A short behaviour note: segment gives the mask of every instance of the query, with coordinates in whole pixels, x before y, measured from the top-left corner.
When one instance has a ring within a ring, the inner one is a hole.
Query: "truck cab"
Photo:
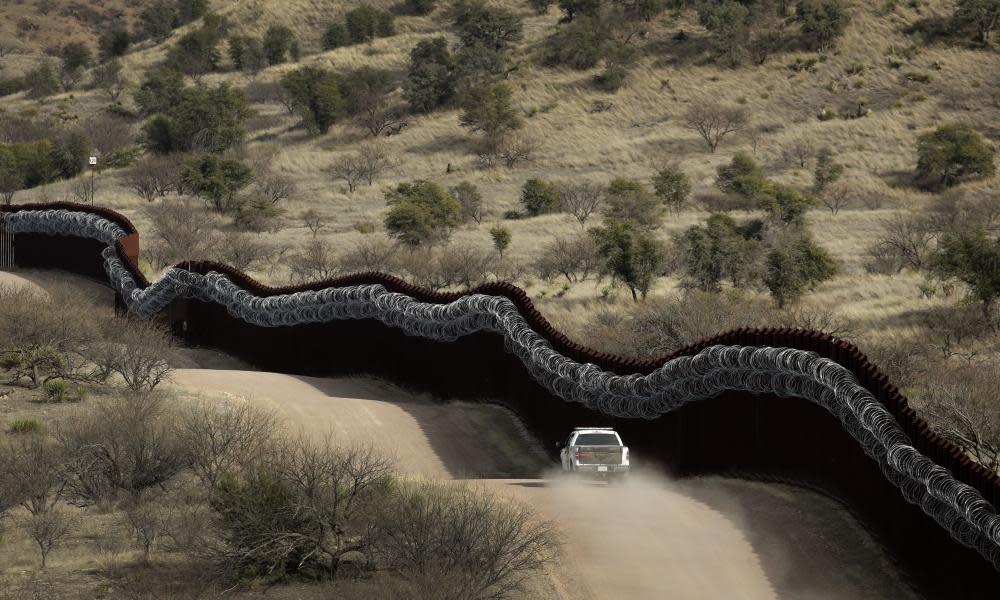
[[[619,435],[613,428],[599,427],[583,427],[574,429],[563,443],[557,444],[560,448],[560,458],[563,471],[613,480],[623,478],[629,471],[628,447],[624,445]]]

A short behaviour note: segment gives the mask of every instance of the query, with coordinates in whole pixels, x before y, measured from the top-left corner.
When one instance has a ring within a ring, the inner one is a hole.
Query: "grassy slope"
[[[880,221],[897,211],[923,207],[932,197],[898,183],[915,164],[916,137],[945,121],[968,121],[995,144],[1000,134],[1000,71],[996,53],[944,46],[925,48],[898,71],[885,66],[888,48],[912,43],[900,30],[924,16],[947,14],[949,3],[933,0],[919,12],[905,7],[887,15],[867,3],[854,2],[853,22],[835,52],[812,73],[794,73],[785,66],[804,52],[775,56],[764,65],[722,70],[706,59],[704,33],[688,14],[677,20],[666,14],[655,24],[645,56],[624,89],[612,96],[591,86],[593,72],[545,69],[530,64],[513,78],[517,103],[525,110],[554,104],[550,110],[525,119],[525,130],[542,143],[537,161],[523,169],[478,170],[469,135],[459,126],[456,110],[412,118],[403,134],[384,140],[400,159],[399,169],[372,186],[348,195],[344,184],[331,181],[323,171],[365,138],[354,125],[337,125],[323,138],[306,138],[280,105],[259,105],[247,152],[268,158],[273,167],[294,177],[301,187],[299,197],[287,203],[284,228],[268,240],[295,248],[310,236],[296,215],[311,207],[326,215],[331,224],[323,235],[340,248],[361,238],[352,226],[359,221],[379,222],[384,211],[383,188],[397,181],[428,177],[448,186],[467,179],[482,188],[492,215],[483,225],[465,227],[456,233],[455,240],[489,246],[488,225],[506,210],[517,208],[518,189],[526,178],[610,180],[614,176],[649,178],[660,164],[677,161],[693,179],[696,194],[712,191],[715,168],[752,144],[746,136],[726,140],[715,155],[707,153],[699,138],[681,124],[686,107],[705,99],[744,103],[752,109],[755,124],[783,123],[784,128],[761,139],[756,157],[776,179],[805,186],[811,182],[811,164],[802,169],[783,158],[783,150],[798,139],[832,147],[846,166],[845,183],[860,197],[885,199],[879,211],[855,205],[834,216],[819,208],[808,215],[815,235],[841,264],[841,274],[806,300],[835,308],[841,316],[853,319],[870,335],[911,333],[907,313],[943,300],[921,300],[918,291],[919,275],[871,276],[861,267],[865,247],[880,230]],[[273,22],[288,24],[298,31],[306,50],[316,50],[321,29],[350,3],[317,0],[257,1],[215,5],[248,32],[259,33]],[[301,62],[343,69],[366,65],[405,70],[409,49],[422,38],[439,32],[434,16],[398,18],[399,35],[369,44],[306,56]],[[563,283],[528,281],[524,283],[554,321],[571,332],[579,330],[604,287],[591,282],[577,284],[554,300]],[[512,257],[531,261],[553,234],[574,232],[579,226],[568,214],[505,222],[513,232]],[[126,213],[144,231],[148,225],[138,199],[109,172],[100,185],[98,201]],[[538,18],[520,2],[504,2],[524,13],[526,40],[518,52],[527,60],[558,20],[555,11]],[[52,111],[61,106],[82,116],[102,108],[107,102],[91,91],[51,98],[40,110]],[[824,108],[839,110],[864,96],[871,100],[872,114],[864,119],[820,121],[815,116]],[[165,53],[147,42],[125,59],[134,80]],[[668,217],[658,234],[665,239],[708,216],[702,209],[692,209]],[[17,201],[62,197],[71,185],[65,182],[17,195]],[[205,77],[205,82],[247,83],[247,76],[222,72]],[[273,81],[295,65],[278,65],[258,74],[258,81]],[[908,83],[901,73],[912,71],[930,73],[930,84]],[[285,280],[286,270],[280,264],[259,276],[266,280]],[[614,102],[612,111],[594,114],[588,109],[596,99]],[[675,277],[657,281],[654,295],[676,288]],[[864,75],[848,76],[847,67],[860,61],[868,67]],[[996,180],[965,186],[973,194],[993,188]],[[673,41],[672,34],[681,28],[692,35],[687,43]],[[19,98],[8,109],[24,111],[35,104]],[[627,293],[612,291],[610,297],[626,303]],[[458,171],[444,174],[449,162]]]

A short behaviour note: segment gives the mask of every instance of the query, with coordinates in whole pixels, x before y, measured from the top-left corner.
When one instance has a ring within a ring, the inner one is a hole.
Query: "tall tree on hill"
[[[288,73],[282,79],[282,85],[290,95],[294,105],[303,118],[303,121],[309,129],[324,134],[343,113],[344,103],[340,90],[339,77],[331,71],[312,66],[307,66]]]
[[[403,95],[414,112],[428,112],[446,104],[454,98],[456,91],[455,61],[448,49],[447,40],[441,37],[420,41],[412,50],[408,74],[403,86]]]
[[[1000,0],[958,0],[955,15],[956,20],[960,23],[975,27],[979,36],[979,40],[984,46],[990,44],[992,34],[1000,25]]]
[[[591,229],[590,233],[597,243],[599,250],[605,261],[605,270],[615,279],[628,287],[635,302],[639,301],[639,295],[645,298],[655,276],[662,264],[664,257],[661,246],[650,233],[637,228],[632,221],[616,219],[607,219],[604,225]]]

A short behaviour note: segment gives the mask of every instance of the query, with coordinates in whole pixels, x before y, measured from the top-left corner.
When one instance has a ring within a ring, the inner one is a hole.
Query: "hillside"
[[[322,136],[307,132],[274,94],[281,77],[307,64],[344,73],[364,66],[386,69],[401,80],[407,75],[410,51],[418,42],[445,33],[452,49],[459,45],[443,2],[430,15],[397,14],[393,35],[326,51],[321,48],[324,29],[362,2],[256,0],[252,2],[212,2],[212,9],[229,19],[228,35],[261,36],[272,24],[290,27],[299,43],[302,58],[246,74],[235,70],[222,42],[218,69],[197,77],[198,85],[210,87],[223,83],[246,89],[254,115],[248,120],[245,143],[229,152],[261,171],[269,171],[295,183],[295,194],[279,203],[280,215],[261,234],[249,234],[247,268],[263,282],[286,282],[301,271],[293,268],[310,258],[313,277],[351,269],[359,254],[389,252],[385,239],[386,189],[403,182],[426,179],[448,188],[467,180],[481,191],[486,214],[480,223],[464,223],[453,230],[450,245],[456,255],[494,261],[486,266],[462,266],[473,278],[506,276],[527,289],[551,321],[581,341],[621,353],[644,353],[646,348],[625,346],[636,312],[627,289],[610,278],[560,276],[536,269],[538,258],[553,254],[552,239],[580,236],[584,228],[570,215],[557,212],[529,218],[504,218],[519,209],[521,188],[529,178],[604,186],[617,177],[632,178],[648,186],[658,170],[670,164],[686,174],[691,184],[690,199],[681,210],[666,213],[652,233],[670,257],[652,279],[645,308],[683,292],[683,265],[675,244],[678,235],[722,210],[740,221],[763,216],[759,210],[733,211],[716,187],[716,170],[746,151],[771,181],[803,190],[811,188],[817,150],[828,147],[844,169],[836,190],[846,205],[834,215],[820,203],[804,214],[805,227],[836,264],[836,274],[805,293],[792,313],[774,312],[764,284],[741,286],[735,306],[752,306],[758,313],[729,315],[715,322],[742,324],[766,313],[768,320],[828,326],[879,352],[885,345],[904,345],[926,333],[925,314],[953,306],[961,294],[927,291],[936,286],[920,268],[872,272],[869,249],[891,218],[923,214],[943,196],[914,185],[918,138],[945,123],[964,122],[994,148],[1000,143],[1000,60],[995,49],[975,47],[964,34],[929,39],[907,31],[947,19],[953,3],[934,0],[908,4],[849,2],[847,29],[829,48],[816,52],[791,43],[759,64],[748,60],[734,69],[719,63],[712,36],[692,8],[661,11],[630,41],[638,55],[621,90],[604,92],[593,84],[605,63],[583,70],[542,64],[548,38],[563,25],[557,5],[538,15],[524,2],[494,2],[523,21],[523,35],[507,53],[513,107],[524,124],[517,133],[535,144],[532,160],[511,167],[483,165],[478,155],[482,137],[462,127],[457,105],[403,117],[405,129],[378,142],[393,160],[393,168],[352,192],[329,172],[371,139],[352,119],[340,119]],[[21,92],[4,98],[6,115],[53,116],[72,124],[91,122],[109,106],[102,91],[79,88],[34,101]],[[123,212],[139,226],[146,250],[157,243],[148,205],[128,184],[129,169],[110,169],[97,175],[96,202]],[[749,111],[750,123],[711,152],[684,120],[690,108],[715,102]],[[177,28],[163,43],[142,40],[121,58],[132,91],[197,22]],[[434,278],[419,271],[430,257],[404,247],[383,267],[424,283]],[[16,193],[14,202],[72,199],[75,181],[61,181]],[[957,191],[971,201],[996,201],[996,178],[963,183]],[[492,257],[491,227],[503,224],[513,239],[501,262]],[[138,137],[142,124],[131,92],[120,98],[130,133]],[[4,58],[16,71],[41,61],[40,42],[32,42],[33,53]],[[237,238],[231,218],[204,211],[204,222]],[[312,209],[325,226],[314,237],[302,219]],[[63,27],[57,12],[36,17],[47,24],[38,33]],[[861,112],[863,117],[820,119],[820,115]],[[608,327],[628,330],[623,336],[596,335]],[[990,355],[992,344],[976,342],[975,353]],[[403,105],[401,83],[389,99]],[[392,2],[373,2],[373,7],[392,8]],[[37,5],[23,5],[21,12],[39,11]],[[173,202],[174,194],[152,204]],[[87,31],[77,23],[73,36]],[[149,264],[150,274],[165,265]],[[601,223],[597,215],[585,227]]]

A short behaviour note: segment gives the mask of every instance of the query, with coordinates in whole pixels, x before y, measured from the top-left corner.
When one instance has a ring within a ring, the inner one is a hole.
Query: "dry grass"
[[[1000,91],[996,53],[941,45],[925,47],[899,70],[888,67],[886,59],[891,47],[905,47],[914,42],[900,31],[925,16],[947,14],[951,3],[935,0],[923,4],[920,13],[902,6],[887,16],[880,5],[854,2],[852,23],[837,49],[811,73],[790,71],[786,66],[804,52],[775,56],[764,65],[725,71],[704,60],[703,30],[687,15],[677,21],[663,14],[649,37],[649,50],[624,89],[613,95],[598,91],[589,83],[597,70],[584,72],[536,67],[530,59],[557,19],[556,11],[537,17],[519,3],[505,2],[525,16],[525,41],[518,51],[526,66],[512,77],[516,101],[528,115],[524,131],[541,142],[536,162],[515,170],[478,168],[469,135],[459,125],[455,110],[410,118],[410,127],[384,142],[398,158],[398,169],[374,184],[346,194],[346,184],[332,181],[324,171],[366,137],[353,124],[337,124],[328,135],[312,139],[293,127],[297,120],[277,105],[256,104],[263,129],[251,132],[247,152],[267,155],[270,167],[295,179],[300,195],[284,204],[283,230],[267,237],[270,243],[295,249],[311,237],[299,216],[309,208],[318,211],[329,223],[320,235],[337,247],[350,247],[363,236],[353,228],[360,221],[380,222],[385,210],[382,190],[396,182],[424,177],[451,186],[465,179],[481,187],[489,213],[482,225],[462,227],[454,240],[489,247],[488,229],[506,210],[517,209],[520,185],[529,177],[605,182],[616,175],[648,179],[662,163],[678,163],[692,178],[695,195],[713,191],[715,169],[739,150],[751,151],[747,135],[725,140],[717,153],[709,154],[696,134],[684,128],[681,118],[689,105],[708,99],[749,107],[755,125],[783,125],[760,139],[755,157],[774,179],[803,186],[811,182],[811,164],[803,169],[783,158],[785,148],[800,139],[832,147],[847,170],[844,178],[856,199],[882,198],[880,210],[854,204],[835,216],[819,208],[808,215],[812,230],[841,266],[841,274],[815,293],[844,316],[885,334],[911,332],[903,315],[940,300],[920,300],[917,275],[886,277],[866,274],[862,265],[864,249],[894,211],[922,208],[932,198],[908,186],[918,135],[945,121],[968,121],[996,144],[1000,117]],[[272,22],[294,27],[308,52],[317,50],[322,28],[356,3],[327,0],[258,0],[214,5],[244,31],[259,34]],[[411,48],[418,40],[437,33],[438,16],[397,18],[398,36],[303,57],[302,62],[347,70],[364,64],[403,71]],[[562,282],[522,281],[544,310],[571,332],[588,311],[606,305],[607,283],[581,282],[564,291]],[[568,214],[506,222],[514,236],[509,255],[521,262],[531,262],[553,235],[578,231],[579,227]],[[98,202],[126,213],[144,233],[149,226],[139,201],[112,172],[99,176]],[[94,93],[80,91],[52,98],[39,108],[43,113],[63,109],[85,117],[107,103]],[[133,79],[164,55],[164,46],[145,46],[127,56],[125,63]],[[825,108],[837,111],[867,97],[873,114],[862,119],[821,121],[815,117]],[[707,216],[696,208],[668,216],[658,235],[664,239]],[[16,201],[64,198],[72,183],[62,182],[16,196]],[[225,81],[242,86],[251,79],[240,73],[215,73],[204,78],[208,84]],[[266,281],[285,281],[289,271],[281,263],[256,275]],[[296,66],[288,64],[265,69],[255,80],[273,81]],[[549,298],[581,303],[565,321]],[[909,83],[901,73],[916,70],[932,75],[928,84]],[[676,279],[658,280],[652,294],[676,290]],[[15,96],[7,110],[22,111],[38,105]],[[614,102],[610,112],[590,113],[594,100]],[[681,29],[691,34],[688,42],[674,41],[672,34]],[[968,185],[981,191],[996,185],[995,180]],[[865,64],[864,74],[847,74],[854,63]],[[611,289],[611,303],[626,299]]]

